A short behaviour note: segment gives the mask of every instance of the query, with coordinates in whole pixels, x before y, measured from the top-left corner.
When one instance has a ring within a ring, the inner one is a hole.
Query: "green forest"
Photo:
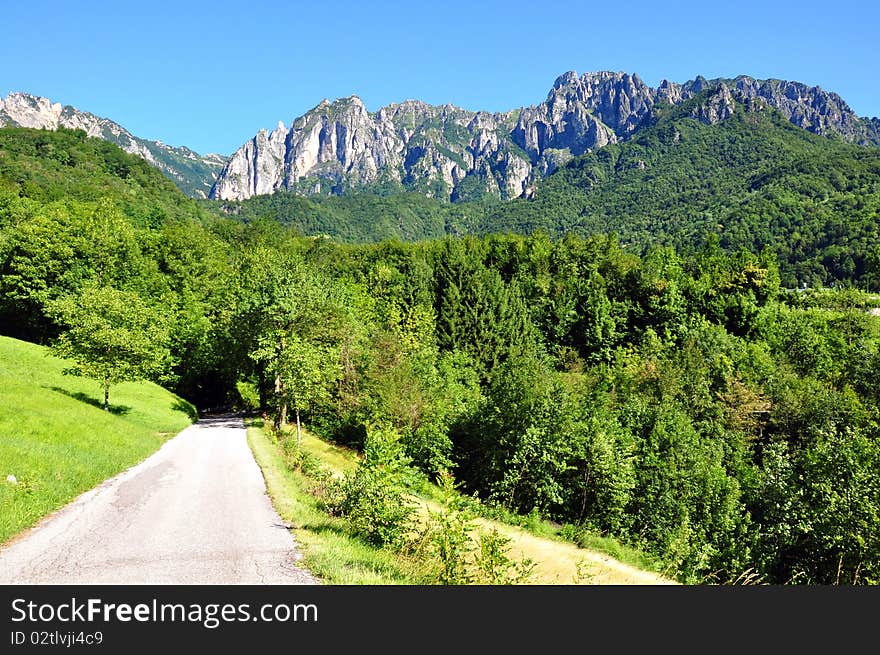
[[[87,316],[125,323],[138,335],[148,331],[154,350],[132,338],[120,343],[134,374],[159,382],[204,410],[230,407],[264,412],[277,423],[301,421],[327,439],[361,449],[391,438],[407,466],[430,479],[448,478],[489,506],[557,521],[575,543],[589,533],[610,536],[658,557],[687,583],[731,583],[750,575],[778,584],[880,584],[880,321],[877,295],[880,152],[823,139],[791,127],[772,112],[742,107],[726,122],[709,127],[686,117],[687,107],[667,112],[633,141],[579,157],[547,179],[531,201],[441,204],[416,196],[367,195],[315,200],[282,194],[238,204],[236,211],[187,198],[146,162],[78,131],[0,130],[0,333],[64,349]]]

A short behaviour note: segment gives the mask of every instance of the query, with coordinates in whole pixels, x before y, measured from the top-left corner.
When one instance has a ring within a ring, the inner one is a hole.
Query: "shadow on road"
[[[243,428],[243,415],[239,413],[230,413],[228,414],[209,414],[204,416],[199,419],[196,425],[202,427]]]

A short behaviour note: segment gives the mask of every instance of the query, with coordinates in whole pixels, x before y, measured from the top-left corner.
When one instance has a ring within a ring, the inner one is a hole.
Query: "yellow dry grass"
[[[542,585],[606,584],[615,585],[644,585],[677,584],[655,572],[642,570],[619,561],[605,554],[582,548],[572,543],[535,535],[521,528],[489,519],[477,518],[475,522],[480,530],[490,531],[494,528],[501,534],[510,539],[508,556],[514,560],[528,559],[536,564],[528,583]],[[303,450],[312,454],[334,473],[342,473],[357,465],[357,454],[352,450],[333,445],[307,432],[302,441]],[[414,498],[420,508],[422,517],[426,519],[428,511],[437,512],[442,508],[437,503],[419,498]]]

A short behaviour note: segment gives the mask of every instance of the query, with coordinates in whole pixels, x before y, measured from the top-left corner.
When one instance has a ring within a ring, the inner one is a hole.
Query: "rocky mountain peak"
[[[463,199],[483,192],[506,198],[527,195],[537,178],[547,175],[574,156],[632,137],[651,119],[656,102],[677,105],[705,91],[707,95],[692,111],[692,118],[711,125],[729,118],[740,100],[752,108],[759,101],[782,112],[792,123],[818,134],[838,134],[849,141],[880,144],[880,122],[858,118],[839,96],[795,82],[747,78],[707,80],[703,75],[682,84],[664,80],[654,89],[634,73],[603,71],[584,73],[569,71],[557,77],[544,102],[509,113],[472,112],[449,104],[433,106],[417,100],[405,100],[370,113],[356,95],[332,101],[325,100],[295,121],[286,134],[278,127],[271,137],[249,141],[232,158],[212,189],[212,198],[239,199],[283,189],[307,193],[346,190],[385,180],[431,196]]]
[[[579,82],[579,77],[576,71],[568,71],[557,77],[553,84],[549,95],[552,95],[556,90]]]
[[[408,99],[398,103],[393,103],[379,110],[381,111],[389,111],[393,113],[410,112],[423,112],[431,110],[432,106],[420,100],[414,99]]]
[[[337,99],[329,103],[328,109],[332,111],[347,111],[366,112],[366,109],[360,97],[356,95],[352,95]]]
[[[699,74],[694,80],[690,82],[685,85],[692,94],[696,94],[701,92],[710,86],[709,82],[706,78]]]
[[[657,100],[667,102],[671,104],[679,104],[683,99],[683,90],[682,85],[663,79],[660,84],[657,90]]]
[[[10,92],[6,99],[0,99],[0,123],[5,118],[7,122],[14,122],[17,126],[41,129],[55,129],[59,126],[63,108],[60,103],[53,103],[49,99],[21,92]]]

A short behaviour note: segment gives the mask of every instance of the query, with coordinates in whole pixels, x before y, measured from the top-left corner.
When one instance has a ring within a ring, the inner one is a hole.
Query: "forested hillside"
[[[61,320],[53,311],[57,301],[71,295],[87,295],[90,288],[108,286],[140,295],[156,323],[166,329],[175,364],[161,378],[166,384],[203,404],[224,396],[226,387],[234,382],[224,357],[226,296],[230,292],[232,254],[225,240],[218,235],[218,219],[181,193],[166,177],[139,157],[126,153],[114,145],[62,127],[57,132],[6,127],[0,130],[0,331],[5,335],[41,343],[58,335]]]
[[[354,243],[394,238],[408,241],[449,235],[544,231],[555,237],[571,232],[584,236],[616,232],[622,246],[641,255],[649,245],[663,243],[683,250],[703,244],[715,234],[722,248],[732,253],[742,247],[754,252],[770,249],[778,258],[783,287],[822,286],[850,279],[880,290],[878,271],[880,239],[880,148],[851,145],[840,140],[817,136],[790,124],[782,114],[756,100],[744,104],[734,101],[731,116],[708,123],[704,118],[716,91],[708,90],[678,106],[654,106],[653,125],[641,129],[631,141],[606,146],[576,158],[539,183],[532,200],[444,203],[413,194],[383,196],[378,193],[330,198],[303,198],[282,192],[221,206],[244,221],[264,217],[293,227],[306,235],[323,235]]]
[[[308,236],[326,236],[347,243],[362,243],[393,239],[408,241],[439,238],[449,234],[456,235],[472,232],[482,223],[486,210],[483,205],[474,203],[444,203],[416,193],[401,193],[397,190],[376,189],[353,195],[304,197],[286,192],[257,196],[242,202],[210,201],[202,204],[221,213],[225,213],[243,222],[266,220],[278,222]]]
[[[323,329],[313,335],[315,348],[331,348],[333,391],[321,402],[308,404],[308,422],[334,438],[361,444],[376,426],[391,426],[415,464],[430,475],[448,467],[466,489],[493,503],[524,513],[536,512],[567,524],[574,539],[581,530],[613,535],[659,555],[689,581],[734,581],[750,573],[771,582],[876,582],[880,451],[877,440],[878,319],[867,314],[868,297],[853,290],[818,294],[781,292],[774,259],[742,252],[728,256],[714,243],[684,257],[667,248],[652,248],[642,259],[626,252],[612,239],[569,236],[557,242],[540,235],[452,239],[429,245],[344,247],[318,242],[303,255],[331,279],[342,280],[351,297],[340,306],[360,308],[341,332],[348,338],[327,341]]]
[[[655,108],[654,125],[639,132],[632,141],[610,145],[575,159],[544,181],[534,201],[520,201],[496,207],[486,218],[480,232],[545,230],[557,236],[569,231],[585,234],[616,232],[622,242],[641,252],[650,244],[667,243],[683,249],[704,242],[710,233],[718,236],[721,247],[731,252],[743,247],[756,252],[768,247],[777,254],[784,286],[821,286],[837,280],[861,280],[876,286],[877,253],[880,242],[880,148],[857,146],[812,134],[791,125],[782,115],[756,101],[746,104],[736,102],[731,116],[708,126],[697,118],[712,99],[709,91],[677,107]]]
[[[281,423],[299,416],[315,433],[360,448],[382,438],[399,466],[433,478],[449,472],[462,489],[500,508],[554,519],[575,542],[588,534],[609,535],[657,555],[687,582],[880,583],[880,450],[878,427],[880,319],[868,313],[879,299],[856,289],[786,291],[774,253],[726,248],[724,232],[695,243],[650,244],[628,249],[634,237],[617,225],[618,236],[537,233],[455,237],[412,243],[342,244],[327,238],[305,238],[270,220],[243,222],[211,215],[138,159],[79,133],[0,129],[0,332],[45,344],[67,329],[58,302],[85,307],[97,288],[132,293],[167,334],[170,358],[154,378],[197,404],[260,408]],[[868,150],[830,145],[826,157],[838,156],[843,186],[835,202],[820,203],[785,172],[765,178],[812,208],[870,201],[864,193],[876,173]],[[652,161],[636,141],[606,154],[589,155],[551,178],[551,185],[647,174],[676,153]],[[731,162],[753,156],[737,146],[752,118],[787,134],[772,115],[741,111],[727,122],[711,127],[683,118],[660,122],[646,138],[667,132],[673,143],[729,138]],[[552,188],[515,211],[539,207],[566,226],[573,206],[588,207],[592,192],[568,195]],[[729,196],[742,182],[733,174],[717,178]],[[831,179],[833,159],[820,160],[815,179]],[[709,181],[695,180],[691,198],[698,204]],[[659,181],[646,185],[641,188],[677,197]],[[802,148],[821,155],[820,143],[807,136]],[[684,192],[689,176],[669,171]],[[643,151],[646,169],[627,167]],[[804,249],[804,262],[825,256]],[[869,229],[869,212],[853,224]]]

